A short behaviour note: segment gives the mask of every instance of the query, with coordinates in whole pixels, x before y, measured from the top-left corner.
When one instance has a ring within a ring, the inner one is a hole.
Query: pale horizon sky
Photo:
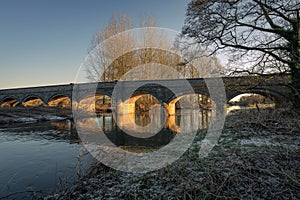
[[[81,0],[25,0],[1,0],[0,5],[0,67],[1,71],[0,76],[0,89],[47,85],[66,84],[74,82],[77,71],[86,56],[93,37],[104,25],[106,25],[114,14],[123,13],[133,18],[137,21],[142,14],[147,14],[153,16],[160,27],[181,31],[187,6],[189,0],[153,0],[149,1],[143,0],[89,0],[85,1]]]

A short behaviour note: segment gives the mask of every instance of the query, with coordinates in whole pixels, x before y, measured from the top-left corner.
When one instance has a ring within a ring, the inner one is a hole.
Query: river
[[[61,186],[65,187],[71,184],[76,178],[78,172],[83,173],[87,170],[92,159],[90,155],[81,156],[85,151],[72,127],[71,122],[66,120],[58,122],[46,122],[34,124],[26,124],[0,129],[0,199],[9,196],[4,199],[22,199],[31,197],[33,191],[39,194],[46,195],[54,192]],[[188,131],[198,130],[207,128],[212,114],[212,111],[186,110],[176,115],[164,119],[165,122],[156,135],[155,128],[159,126],[162,120],[161,118],[150,114],[136,116],[128,115],[122,117],[118,116],[118,127],[113,118],[112,114],[99,115],[96,119],[83,119],[80,126],[89,126],[90,122],[96,120],[97,124],[104,130],[105,136],[118,146],[130,146],[151,148],[155,147],[159,147],[169,143],[176,134]],[[148,126],[154,128],[152,135],[142,136],[139,139],[127,134],[123,130],[142,134],[143,128]],[[133,116],[134,120],[130,120]]]
[[[60,122],[52,122],[35,124],[31,124],[10,128],[0,129],[0,158],[1,162],[0,167],[0,198],[11,194],[11,199],[22,199],[31,194],[31,191],[41,192],[45,195],[54,191],[59,185],[61,183],[65,185],[72,182],[76,178],[77,170],[81,167],[77,165],[77,159],[81,152],[82,148],[77,139],[72,137],[68,121],[64,121]],[[87,158],[86,161],[81,162],[82,168],[87,167],[88,163]]]

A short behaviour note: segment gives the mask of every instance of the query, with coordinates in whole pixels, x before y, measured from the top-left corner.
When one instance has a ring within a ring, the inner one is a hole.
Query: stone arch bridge
[[[85,97],[96,94],[106,95],[112,98],[113,91],[117,84],[124,89],[134,89],[132,96],[123,96],[119,99],[113,99],[113,101],[123,102],[129,113],[134,103],[138,98],[135,97],[144,94],[150,94],[157,98],[160,102],[169,106],[167,109],[169,114],[173,114],[175,111],[175,99],[191,93],[192,92],[185,87],[186,82],[190,85],[194,93],[210,96],[206,83],[206,81],[212,82],[217,81],[217,78],[196,78],[194,79],[180,79],[158,80],[128,81],[123,81],[91,83],[73,84],[21,88],[0,90],[0,104],[12,100],[22,103],[30,99],[35,98],[41,99],[44,103],[48,104],[51,100],[62,96],[70,98],[73,102],[76,101],[78,102]],[[222,77],[224,85],[227,101],[228,101],[238,95],[246,93],[256,93],[271,98],[277,106],[283,106],[290,103],[292,92],[288,85],[289,78],[288,75],[277,75],[273,76],[250,76],[228,77]],[[169,89],[170,87],[176,90],[176,95],[173,91]],[[215,101],[218,99],[212,99]]]

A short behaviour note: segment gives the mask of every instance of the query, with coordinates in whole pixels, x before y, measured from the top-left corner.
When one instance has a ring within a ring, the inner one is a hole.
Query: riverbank
[[[287,110],[260,109],[260,111],[254,110],[243,110],[235,111],[227,116],[224,128],[217,144],[206,158],[198,158],[199,143],[205,136],[205,131],[199,132],[189,150],[177,161],[162,169],[144,174],[134,174],[122,172],[109,168],[99,163],[95,164],[87,175],[81,177],[72,187],[59,190],[56,194],[42,199],[158,199],[225,199],[229,198],[244,199],[298,199],[300,194],[300,117],[298,113]]]
[[[0,108],[0,127],[6,127],[13,126],[17,124],[28,123],[33,123],[47,121],[58,121],[72,118],[72,111],[67,109],[55,107],[47,107],[41,106],[39,107],[16,107],[12,108],[8,107],[4,108]]]

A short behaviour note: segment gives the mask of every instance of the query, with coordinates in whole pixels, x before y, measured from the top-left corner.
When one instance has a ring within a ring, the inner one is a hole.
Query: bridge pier
[[[124,101],[126,102],[124,102],[121,101],[117,103],[117,113],[118,115],[123,114],[134,114],[135,112],[135,103],[131,103]]]
[[[125,130],[130,130],[134,129],[135,121],[135,114],[133,113],[127,113],[126,116],[123,112],[122,114],[118,113],[117,113],[118,114],[114,117],[116,117],[115,121],[116,119],[117,125],[118,125],[120,129]]]
[[[175,115],[176,111],[175,103],[172,103],[172,102],[168,104],[166,103],[163,104],[166,111],[169,116]]]
[[[178,133],[182,132],[181,131],[180,127],[176,124],[175,115],[169,115],[171,116],[167,117],[166,122],[164,128],[168,128],[173,131]]]

